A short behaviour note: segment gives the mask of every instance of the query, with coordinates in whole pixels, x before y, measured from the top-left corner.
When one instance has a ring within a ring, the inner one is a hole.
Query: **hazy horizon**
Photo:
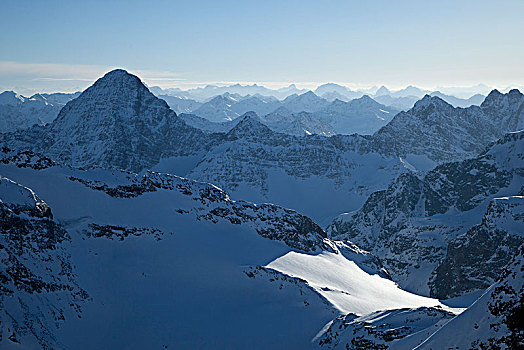
[[[10,49],[0,51],[0,89],[21,92],[69,92],[82,90],[112,68],[123,68],[137,75],[149,86],[186,89],[206,85],[257,84],[272,88],[278,88],[294,83],[300,88],[311,89],[326,82],[334,82],[354,89],[385,85],[394,91],[409,85],[431,90],[441,87],[466,87],[482,84],[499,89],[524,86],[524,72],[520,63],[524,58],[524,47],[515,33],[524,32],[524,22],[519,18],[524,9],[524,2],[514,0],[497,3],[486,1],[443,1],[421,4],[416,1],[389,2],[385,1],[368,2],[342,1],[319,2],[309,1],[248,1],[240,2],[230,1],[158,2],[153,5],[136,1],[95,2],[83,3],[53,2],[2,3],[3,20],[0,25],[4,34],[0,39],[0,46]]]
[[[239,84],[244,87],[256,85],[262,87],[272,90],[276,90],[294,85],[297,89],[313,91],[317,88],[325,84],[335,84],[346,87],[354,91],[375,90],[383,86],[394,92],[405,89],[410,86],[429,91],[439,91],[446,94],[453,95],[474,95],[478,89],[489,90],[497,89],[501,92],[506,92],[512,89],[524,90],[524,85],[517,84],[507,85],[491,85],[480,82],[476,84],[468,85],[458,85],[422,86],[414,84],[398,85],[394,86],[378,82],[371,84],[358,84],[343,82],[332,81],[312,82],[296,82],[292,81],[280,82],[232,81],[188,82],[181,84],[163,84],[158,82],[164,80],[161,77],[147,78],[147,71],[136,71],[130,70],[120,67],[113,68],[108,68],[92,78],[54,78],[50,77],[34,78],[30,81],[35,85],[17,86],[0,85],[0,93],[6,91],[13,91],[27,97],[36,93],[71,93],[83,91],[108,72],[114,69],[124,69],[137,76],[150,88],[157,87],[167,91],[170,89],[178,89],[185,91],[211,86],[220,87],[228,87]],[[6,62],[0,62],[0,75],[4,72],[1,65]],[[76,74],[71,69],[71,74]],[[71,82],[77,83],[73,86]],[[453,90],[457,90],[456,94]]]

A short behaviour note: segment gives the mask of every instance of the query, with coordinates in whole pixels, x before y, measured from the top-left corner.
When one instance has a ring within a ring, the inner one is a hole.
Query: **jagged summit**
[[[513,104],[524,101],[524,95],[517,89],[511,89],[508,93],[504,94],[495,89],[490,92],[481,105],[481,107],[494,108],[500,108],[508,105],[509,104]]]
[[[392,121],[375,133],[374,140],[381,152],[398,154],[404,157],[409,154],[422,154],[437,162],[458,160],[476,156],[484,151],[486,145],[498,139],[508,132],[524,129],[524,99],[521,93],[516,91],[504,95],[494,89],[480,107],[474,106],[463,108],[455,108],[437,96],[425,95],[412,109],[397,114]]]
[[[484,106],[492,104],[493,102],[494,101],[500,98],[500,97],[504,95],[496,89],[494,89],[487,95],[481,106]]]
[[[154,96],[138,77],[118,68],[106,74],[76,98],[68,102],[61,110],[57,117],[48,127],[37,130],[38,134],[13,134],[9,142],[16,147],[28,149],[39,152],[44,152],[52,158],[77,167],[98,167],[117,168],[138,171],[156,164],[162,156],[174,154],[192,154],[207,143],[200,130],[187,126],[169,107],[165,101]]]
[[[428,94],[426,94],[422,99],[416,102],[413,108],[413,110],[419,110],[427,108],[429,106],[434,106],[440,108],[455,108],[441,98],[437,96],[432,96]]]
[[[123,69],[115,69],[108,72],[102,77],[97,80],[92,86],[100,86],[105,84],[109,84],[114,86],[120,84],[126,84],[130,83],[135,84],[141,83],[141,80],[136,76],[130,73]],[[146,86],[142,84],[144,87]]]
[[[24,97],[20,95],[13,91],[5,91],[1,93],[0,94],[0,105],[16,105],[24,101]]]

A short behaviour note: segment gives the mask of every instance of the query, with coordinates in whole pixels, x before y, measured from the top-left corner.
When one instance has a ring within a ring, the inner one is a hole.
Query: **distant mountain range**
[[[175,89],[167,90],[152,88],[156,95],[166,101],[173,111],[180,113],[193,114],[213,122],[227,122],[252,111],[263,117],[271,113],[281,116],[286,115],[290,118],[289,123],[303,126],[304,132],[293,128],[279,128],[279,130],[295,135],[314,133],[326,135],[359,133],[364,134],[372,134],[389,121],[397,111],[410,109],[418,99],[426,93],[437,96],[456,107],[467,107],[480,104],[485,97],[478,94],[467,99],[462,99],[437,92],[429,92],[410,86],[402,90],[392,92],[383,86],[377,89],[353,91],[346,87],[337,84],[330,83],[319,86],[314,92],[296,89],[293,84],[287,89],[272,90],[256,85],[248,86],[234,85],[222,88],[210,86],[203,88],[184,91]],[[0,131],[12,131],[29,127],[35,124],[48,124],[54,119],[66,103],[80,94],[37,94],[28,98],[6,91],[0,98]],[[383,106],[362,106],[363,111],[344,103],[359,99],[368,95]],[[310,117],[314,122],[306,123],[292,116],[302,112],[313,113]],[[283,94],[274,94],[278,90]],[[369,92],[375,91],[374,95]]]
[[[312,92],[289,87],[284,98],[265,97],[254,84],[248,97],[241,85],[231,92],[208,86],[197,91],[208,99],[197,102],[188,96],[157,97],[136,76],[114,69],[76,97],[57,95],[41,96],[53,107],[67,100],[54,120],[0,133],[0,347],[71,348],[80,343],[87,348],[171,347],[256,348],[285,348],[430,349],[454,346],[469,348],[520,344],[518,318],[521,309],[524,173],[524,95],[515,89],[503,94],[494,89],[479,106],[455,107],[439,96],[411,87],[393,93],[381,87],[346,100],[324,98],[353,92],[335,84],[327,84]],[[398,112],[372,98],[404,99],[421,95],[412,108]],[[7,93],[0,100],[16,108],[28,102],[23,97]]]
[[[108,74],[63,108],[55,121],[45,127],[38,127],[3,135],[3,143],[14,149],[30,149],[44,153],[55,159],[80,167],[102,166],[137,171],[152,168],[213,183],[225,189],[236,197],[278,203],[301,211],[323,222],[341,212],[358,208],[373,191],[385,188],[387,184],[401,173],[413,168],[424,170],[442,162],[475,156],[489,143],[522,124],[522,95],[516,90],[507,94],[492,93],[481,106],[458,110],[437,97],[425,97],[410,111],[400,113],[373,135],[364,137],[357,135],[329,137],[311,135],[302,137],[278,133],[263,125],[264,117],[246,116],[232,128],[223,128],[224,133],[209,133],[188,125],[170,109],[165,102],[157,98],[135,77],[123,71],[116,70]],[[335,109],[378,105],[368,97],[346,103],[341,101],[325,102],[326,106]],[[289,106],[296,106],[299,101],[305,101],[304,106],[319,100],[313,92],[288,98]],[[303,114],[302,125],[292,127],[295,131],[312,119]],[[339,188],[336,194],[324,190],[325,186]],[[264,118],[268,124],[278,124],[278,119]],[[388,122],[375,117],[376,109],[371,114],[372,119]],[[386,118],[394,113],[380,113]],[[319,203],[325,203],[319,212]],[[293,195],[287,191],[304,194]]]
[[[12,91],[6,91],[0,94],[0,129],[2,132],[11,131],[28,128],[35,124],[42,125],[48,124],[54,120],[63,106],[68,102],[80,95],[80,93],[68,94],[59,93],[49,94],[36,94],[30,97],[26,97],[19,95]]]
[[[309,91],[306,89],[300,89],[294,84],[278,89],[271,89],[257,84],[249,85],[233,84],[235,85],[223,86],[209,85],[202,87],[184,90],[177,88],[173,88],[163,89],[156,86],[150,87],[151,92],[157,96],[166,95],[204,102],[218,95],[227,94],[244,96],[251,95],[259,95],[269,97],[274,97],[280,100],[284,99],[290,95],[295,94],[299,95]],[[334,83],[327,83],[318,86],[313,92],[318,96],[331,101],[337,98],[346,101],[361,97],[364,95],[377,96],[389,95],[396,98],[403,97],[413,97],[420,98],[432,92],[432,90],[421,89],[412,85],[399,90],[391,90],[384,86],[379,87],[375,86],[368,88],[362,88],[354,90],[342,85]],[[487,95],[493,88],[483,85],[478,85],[469,87],[439,87],[433,91],[440,91],[446,95],[454,96],[461,99],[467,99],[475,94]]]
[[[225,95],[218,96],[204,104],[193,113],[194,117],[186,120],[189,124],[207,131],[219,131],[228,130],[237,123],[236,119],[249,112],[257,114],[261,122],[275,131],[298,136],[317,134],[328,136],[338,134],[371,134],[389,122],[398,111],[378,103],[366,95],[360,98],[345,102],[337,99],[330,103],[311,92],[300,95],[291,95],[283,101],[263,99],[249,96],[244,98]],[[195,116],[211,121],[207,123]],[[200,121],[192,124],[196,120]]]

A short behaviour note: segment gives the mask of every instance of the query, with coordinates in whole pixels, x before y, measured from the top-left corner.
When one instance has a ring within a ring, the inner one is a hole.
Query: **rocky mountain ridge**
[[[508,134],[493,144],[478,158],[439,165],[421,178],[411,173],[402,174],[384,190],[373,193],[359,210],[339,216],[328,228],[328,235],[334,239],[348,239],[363,248],[373,252],[382,259],[395,280],[403,287],[416,292],[444,298],[488,287],[493,280],[493,276],[508,262],[510,253],[497,252],[486,247],[482,260],[484,264],[479,267],[475,259],[456,261],[450,266],[450,260],[462,259],[454,247],[461,246],[464,239],[474,236],[486,245],[503,244],[500,249],[510,252],[524,239],[518,231],[524,229],[519,197],[514,198],[511,205],[497,205],[507,201],[494,197],[520,195],[524,186],[524,131]],[[493,210],[506,219],[512,217],[512,224],[505,219],[492,225]],[[457,269],[458,276],[452,277],[449,269]],[[491,264],[491,253],[496,261]],[[463,271],[474,269],[468,275]],[[443,261],[448,248],[448,257]]]

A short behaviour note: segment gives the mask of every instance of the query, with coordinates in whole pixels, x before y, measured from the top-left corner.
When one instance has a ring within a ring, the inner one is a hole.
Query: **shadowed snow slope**
[[[366,312],[386,307],[436,305],[438,301],[403,292],[388,279],[380,277],[381,270],[370,276],[346,258],[351,253],[339,253],[339,247],[325,238],[324,232],[308,218],[293,211],[269,204],[258,205],[229,199],[226,193],[212,185],[163,174],[149,172],[141,176],[121,171],[100,169],[82,170],[62,166],[30,152],[16,153],[3,149],[0,173],[34,191],[52,210],[54,221],[67,236],[50,249],[50,256],[58,255],[71,269],[68,275],[89,296],[79,302],[79,308],[71,308],[69,298],[54,298],[56,291],[45,289],[25,293],[15,292],[21,303],[45,297],[51,309],[61,310],[59,319],[38,318],[33,313],[25,314],[11,313],[15,299],[12,294],[1,294],[4,310],[16,316],[15,320],[3,317],[2,346],[15,345],[10,337],[23,344],[42,343],[44,338],[55,348],[136,348],[167,346],[177,348],[307,348],[312,346],[311,340],[324,324],[342,312]],[[35,336],[30,327],[37,321],[44,322],[48,336]],[[315,272],[316,276],[281,268],[285,262]],[[29,261],[36,266],[45,265],[45,256],[31,256]],[[10,189],[0,199],[17,203]],[[58,277],[52,269],[41,276],[47,280]],[[5,246],[15,249],[17,241],[7,240]],[[22,268],[16,278],[28,278]],[[370,284],[383,292],[379,294],[369,288]],[[337,290],[332,293],[322,287]]]

